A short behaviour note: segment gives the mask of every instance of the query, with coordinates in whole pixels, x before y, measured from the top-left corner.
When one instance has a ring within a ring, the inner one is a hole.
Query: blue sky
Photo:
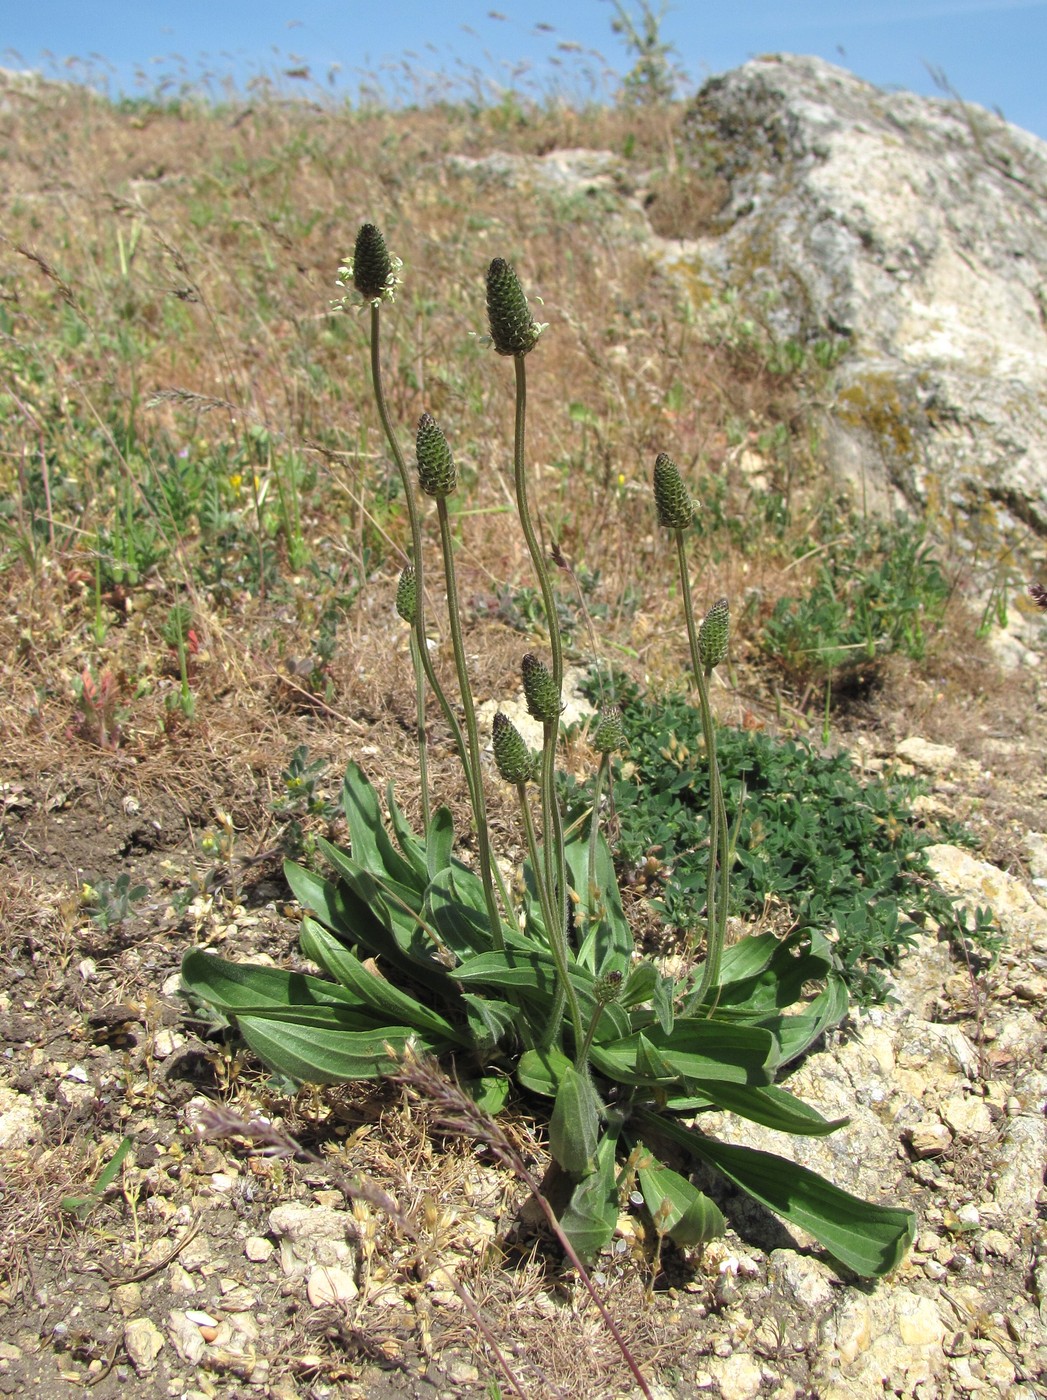
[[[232,77],[241,85],[260,73],[278,77],[283,89],[307,94],[312,82],[334,91],[355,91],[362,73],[377,73],[408,95],[445,87],[448,78],[507,80],[520,63],[528,65],[518,81],[546,90],[586,91],[590,78],[607,92],[606,68],[622,73],[632,61],[612,30],[613,0],[457,0],[453,7],[436,0],[185,0],[33,0],[9,6],[0,30],[0,65],[38,67],[72,76],[107,76],[111,91],[139,92],[162,76],[197,79],[206,74]],[[766,52],[814,53],[842,65],[877,85],[936,93],[928,65],[943,72],[954,89],[967,100],[1001,110],[1008,119],[1047,139],[1047,0],[732,0],[710,3],[674,0],[661,26],[694,83]],[[304,70],[310,79],[286,77],[287,70]],[[635,13],[637,0],[623,0]]]

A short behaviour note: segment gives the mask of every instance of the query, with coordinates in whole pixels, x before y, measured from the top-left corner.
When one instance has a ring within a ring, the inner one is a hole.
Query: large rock
[[[1047,226],[1043,218],[1047,188],[1047,144],[976,106],[882,91],[816,58],[780,56],[757,59],[705,84],[687,121],[697,160],[713,165],[726,193],[723,209],[692,239],[664,252],[711,314],[731,305],[781,342],[841,338],[850,349],[837,368],[827,427],[830,462],[873,505],[921,504],[968,513],[976,505],[995,531],[1014,538],[1026,527],[1047,535]]]

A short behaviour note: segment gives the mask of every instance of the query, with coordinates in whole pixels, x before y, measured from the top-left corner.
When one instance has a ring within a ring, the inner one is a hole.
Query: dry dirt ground
[[[188,1395],[356,1396],[510,1394],[479,1330],[450,1284],[457,1274],[529,1396],[637,1394],[612,1336],[550,1245],[524,1189],[477,1145],[440,1136],[421,1104],[391,1084],[283,1095],[257,1067],[188,1015],[177,989],[183,952],[201,943],[239,957],[293,958],[297,917],[280,874],[274,801],[281,769],[297,743],[330,762],[325,789],[334,797],[339,767],[350,756],[397,783],[409,809],[416,800],[407,648],[386,611],[364,611],[333,670],[333,702],[309,707],[256,657],[232,659],[226,638],[213,635],[196,661],[197,720],[156,741],[161,716],[138,711],[139,730],[108,751],[86,742],[52,699],[33,704],[34,682],[46,665],[45,625],[64,605],[69,582],[59,578],[10,591],[3,627],[10,686],[3,735],[2,939],[7,973],[0,994],[0,1106],[8,1134],[0,1163],[0,1394]],[[730,1233],[704,1251],[655,1253],[635,1220],[596,1272],[601,1294],[650,1383],[671,1394],[815,1396],[820,1335],[790,1262],[807,1257],[778,1224],[721,1193]],[[938,798],[981,839],[982,856],[1024,878],[1024,832],[1047,829],[1043,701],[1036,669],[1003,675],[967,636],[920,673],[887,667],[878,691],[840,714],[834,738],[884,756],[911,733],[959,747],[964,777],[939,783]],[[1014,1248],[991,1257],[956,1219],[957,1192],[990,1177],[994,1136],[950,1151],[932,1174],[899,1143],[896,1198],[918,1211],[925,1250],[903,1267],[910,1286],[935,1298],[973,1281],[988,1301],[984,1316],[957,1325],[949,1344],[981,1365],[980,1392],[1046,1393],[1047,1360],[1021,1322],[1036,1305],[1040,1219],[1014,1219],[1003,1227]],[[270,1212],[295,1203],[339,1211],[349,1226],[348,1281],[332,1302],[306,1291],[302,1247],[276,1238]],[[994,967],[956,961],[937,1010],[988,1054],[985,1028],[1005,1017],[1014,982],[1004,959]],[[193,1125],[208,1101],[275,1119],[314,1154],[314,1161],[267,1155],[238,1140],[204,1140]],[[79,890],[126,874],[147,889],[124,919],[93,920]],[[774,710],[743,653],[719,705],[729,721],[743,708],[773,728]],[[392,1194],[417,1236],[396,1227],[374,1201],[348,1201],[339,1186],[348,1173]],[[115,1180],[80,1216],[62,1208],[63,1197],[86,1195],[126,1134],[132,1147]],[[487,619],[477,649],[493,678],[519,637]],[[511,1116],[508,1131],[536,1174],[546,1166],[541,1125]],[[819,1264],[831,1294],[870,1294]],[[510,820],[494,794],[494,825]]]

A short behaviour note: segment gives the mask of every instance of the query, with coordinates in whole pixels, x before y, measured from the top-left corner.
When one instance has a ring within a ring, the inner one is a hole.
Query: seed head
[[[419,420],[416,442],[419,481],[424,492],[432,497],[443,498],[451,494],[456,488],[456,471],[452,454],[442,431],[430,414],[424,413]]]
[[[373,224],[363,224],[357,233],[353,254],[338,271],[338,285],[347,288],[351,286],[365,302],[375,304],[384,299],[392,300],[399,281],[397,274],[403,263],[388,252],[382,232]],[[345,309],[353,299],[347,295],[334,305]]]
[[[616,705],[607,705],[600,711],[600,718],[592,735],[592,746],[602,754],[618,751],[624,746],[625,736],[620,708]]]
[[[601,1007],[618,1001],[623,989],[623,976],[620,971],[614,970],[595,980],[592,990],[594,998]]]
[[[508,783],[518,786],[534,778],[540,757],[530,751],[519,732],[505,714],[499,711],[493,720],[493,749],[496,766],[502,779]]]
[[[699,657],[707,674],[725,659],[728,650],[730,613],[728,599],[724,597],[715,602],[709,610],[699,627],[697,640]]]
[[[527,708],[530,715],[544,724],[556,723],[563,707],[560,694],[547,667],[536,655],[528,653],[522,658],[522,681]]]
[[[690,496],[683,482],[677,465],[666,453],[658,454],[654,468],[654,492],[659,522],[664,528],[675,530],[687,529],[692,523],[694,506]]]
[[[408,563],[401,572],[397,586],[395,604],[398,615],[407,623],[413,625],[416,619],[417,611],[417,581],[413,564]]]
[[[497,353],[507,356],[522,356],[532,350],[545,327],[531,318],[527,300],[514,268],[502,258],[496,258],[490,263],[486,281],[486,301],[491,339]]]

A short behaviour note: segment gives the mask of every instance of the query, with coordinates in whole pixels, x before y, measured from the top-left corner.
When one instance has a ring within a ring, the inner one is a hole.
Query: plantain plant
[[[504,713],[494,719],[492,745],[498,775],[517,790],[527,849],[518,902],[511,899],[489,843],[481,746],[465,658],[446,501],[458,485],[452,451],[441,429],[427,413],[417,427],[415,472],[408,469],[382,388],[381,316],[396,289],[399,269],[376,226],[367,224],[339,276],[345,308],[357,293],[369,310],[372,379],[377,410],[401,478],[410,526],[410,556],[397,588],[396,609],[413,630],[424,829],[414,831],[389,789],[384,805],[359,766],[349,763],[341,795],[350,844],[319,843],[329,874],[288,862],[286,877],[303,910],[300,949],[326,976],[227,961],[199,948],[185,955],[182,975],[187,996],[234,1029],[262,1061],[296,1083],[335,1083],[392,1073],[409,1048],[445,1060],[484,1108],[495,1113],[514,1095],[547,1104],[549,1149],[564,1180],[560,1224],[580,1256],[592,1258],[613,1238],[621,1203],[641,1197],[659,1237],[694,1246],[723,1231],[721,1210],[676,1167],[693,1158],[818,1240],[841,1265],[863,1277],[882,1276],[898,1264],[914,1237],[910,1212],[861,1200],[784,1157],[723,1142],[701,1130],[702,1115],[723,1109],[788,1134],[823,1135],[842,1129],[775,1083],[776,1076],[845,1015],[848,997],[829,945],[821,932],[799,928],[782,939],[765,932],[725,946],[730,844],[708,695],[709,676],[728,651],[729,607],[721,598],[696,625],[685,554],[694,506],[675,463],[662,453],[654,467],[654,505],[678,555],[686,626],[710,772],[710,841],[705,940],[683,975],[671,976],[637,949],[620,900],[612,856],[600,824],[599,785],[590,811],[562,812],[556,780],[564,660],[555,597],[533,522],[526,462],[526,359],[542,335],[512,266],[496,258],[487,272],[486,298],[492,348],[514,364],[515,386],[514,471],[517,513],[543,603],[549,655],[524,655],[520,670],[528,711],[542,724],[543,746],[533,753]],[[476,862],[460,859],[450,810],[429,800],[425,739],[426,706],[430,693],[442,711],[463,768],[472,806]],[[416,485],[434,501],[458,688],[452,700],[432,664],[424,614],[426,558]],[[602,768],[623,739],[620,713],[609,705],[593,730]]]

